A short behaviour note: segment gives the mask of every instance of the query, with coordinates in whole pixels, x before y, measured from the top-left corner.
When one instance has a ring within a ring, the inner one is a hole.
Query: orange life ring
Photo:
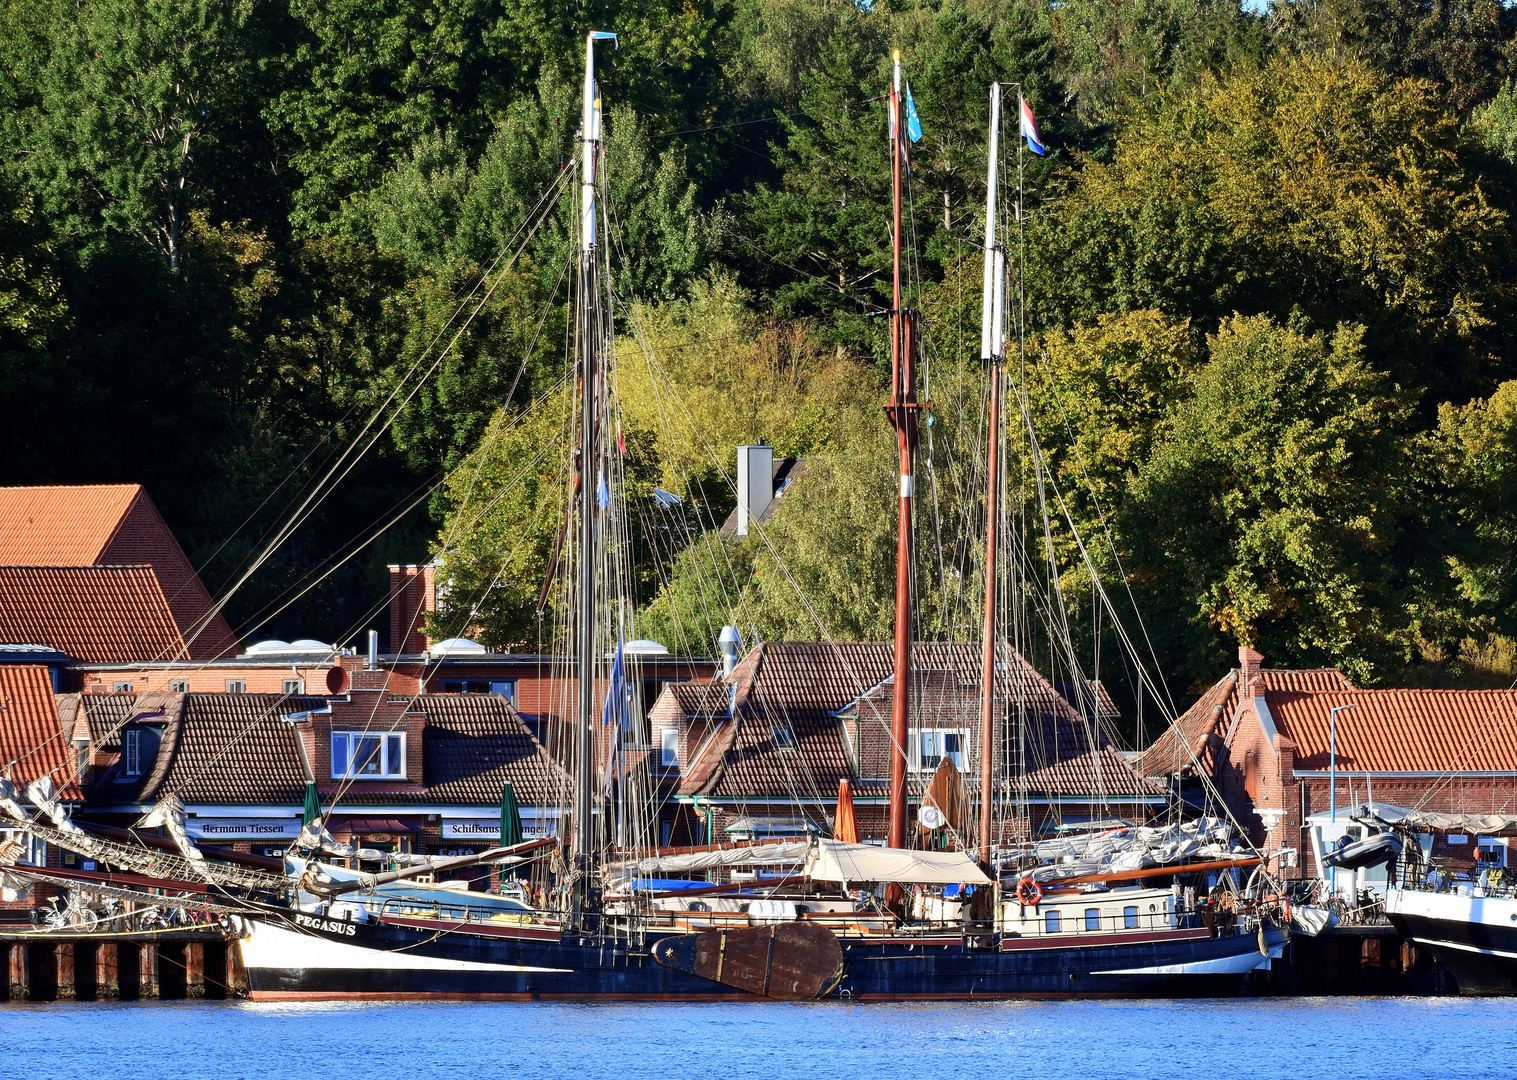
[[[1018,901],[1025,906],[1036,906],[1040,904],[1043,895],[1041,887],[1036,881],[1029,877],[1018,882],[1015,893]]]

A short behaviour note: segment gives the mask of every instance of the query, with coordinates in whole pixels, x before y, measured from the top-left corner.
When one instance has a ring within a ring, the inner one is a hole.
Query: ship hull
[[[288,916],[249,919],[241,944],[251,999],[262,1000],[388,999],[758,1001],[754,995],[657,963],[651,954],[660,936],[651,934],[640,944],[568,934],[559,940],[482,936],[467,931],[335,922],[302,915],[303,926]],[[844,974],[829,997],[867,1001],[1001,998],[1230,996],[1240,993],[1246,974],[1268,962],[1253,934],[1212,939],[1203,931],[1175,931],[1107,943],[1026,947],[1013,938],[994,948],[970,948],[962,938],[861,940],[843,939]],[[1277,956],[1284,940],[1271,929],[1265,947]]]
[[[1462,995],[1509,995],[1517,993],[1517,899],[1391,889],[1386,897],[1386,915],[1401,932],[1426,949],[1452,974]]]

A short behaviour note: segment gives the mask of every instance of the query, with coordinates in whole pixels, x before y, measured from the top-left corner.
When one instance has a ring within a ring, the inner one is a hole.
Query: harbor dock
[[[246,980],[235,944],[220,926],[155,933],[0,932],[0,970],[5,974],[3,998],[11,1002],[42,1001],[190,1000],[235,998],[246,992]]]

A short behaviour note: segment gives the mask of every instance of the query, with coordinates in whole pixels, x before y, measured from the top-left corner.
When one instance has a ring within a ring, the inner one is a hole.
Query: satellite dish
[[[943,813],[934,805],[925,805],[920,809],[918,817],[920,824],[929,831],[942,827],[945,823]]]
[[[346,669],[340,666],[335,666],[327,671],[325,680],[329,694],[336,696],[343,694],[347,691],[349,684],[349,678]]]

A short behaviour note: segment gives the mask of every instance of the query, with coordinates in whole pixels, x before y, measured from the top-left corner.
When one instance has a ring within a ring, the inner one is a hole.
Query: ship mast
[[[911,601],[913,468],[917,438],[915,378],[915,313],[903,309],[902,270],[902,173],[905,154],[900,51],[894,51],[894,84],[889,98],[892,165],[893,217],[892,241],[893,298],[891,316],[892,381],[890,404],[887,410],[898,437],[900,486],[899,490],[894,655],[894,679],[888,845],[900,849],[907,845],[907,755],[913,613]]]
[[[596,552],[599,518],[597,471],[600,459],[598,414],[604,333],[596,238],[596,192],[602,113],[594,66],[594,43],[617,35],[591,30],[587,36],[583,95],[578,317],[581,352],[581,387],[579,517],[575,634],[577,655],[576,751],[575,760],[572,855],[574,884],[570,902],[571,912],[583,912],[590,905],[594,850],[595,753],[594,722],[597,557]]]
[[[1004,338],[1005,251],[997,244],[997,193],[999,155],[1000,85],[992,82],[990,93],[985,245],[984,254],[981,358],[988,365],[989,397],[987,436],[987,468],[982,671],[981,686],[979,844],[981,865],[994,877],[992,836],[995,775],[995,716],[996,624],[998,589],[1000,462],[1000,417],[1003,371],[1000,363]]]

